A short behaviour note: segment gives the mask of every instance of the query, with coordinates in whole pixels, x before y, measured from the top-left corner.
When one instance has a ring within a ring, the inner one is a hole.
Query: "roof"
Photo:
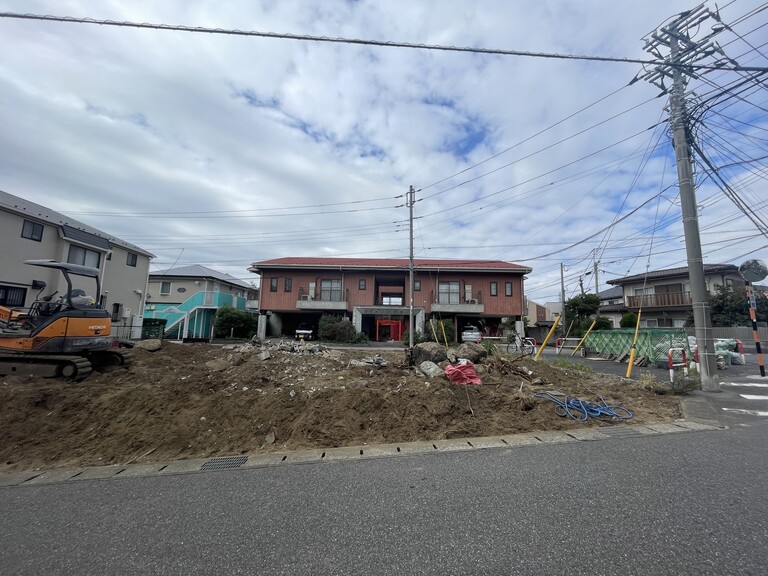
[[[314,257],[287,257],[252,263],[248,270],[258,273],[263,269],[302,268],[316,268],[327,269],[331,268],[408,270],[409,266],[409,259],[403,258],[336,258]],[[435,271],[446,270],[477,271],[503,271],[524,274],[531,272],[531,268],[499,260],[463,260],[441,259],[414,259],[414,269]]]
[[[600,300],[605,300],[619,298],[623,298],[623,287],[617,286],[600,292],[599,297]]]
[[[660,270],[618,278],[606,281],[608,284],[619,285],[640,281],[644,279],[649,279],[647,280],[679,277],[684,278],[688,278],[688,267],[673,268]],[[730,264],[704,264],[704,271],[705,275],[718,274],[724,273],[739,276],[737,266]]]
[[[107,251],[114,245],[153,258],[155,255],[139,247],[48,208],[0,190],[0,210],[5,210],[23,216],[27,216],[38,221],[46,222],[55,226],[59,226],[64,237],[72,241],[86,244]]]
[[[255,289],[255,287],[228,274],[211,269],[201,265],[190,265],[174,268],[150,272],[149,276],[150,280],[156,280],[164,277],[177,278],[205,278],[212,279],[249,289]]]

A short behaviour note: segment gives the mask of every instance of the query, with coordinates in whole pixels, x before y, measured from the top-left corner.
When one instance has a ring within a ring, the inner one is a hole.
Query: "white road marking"
[[[760,395],[759,395],[740,394],[740,396],[746,399],[751,400],[768,400],[768,396]]]
[[[758,416],[768,417],[768,411],[764,411],[746,410],[741,409],[727,408],[723,407],[722,410],[727,411],[743,414]]]
[[[726,386],[749,387],[768,388],[768,383],[742,383],[728,382],[724,382],[720,385]]]

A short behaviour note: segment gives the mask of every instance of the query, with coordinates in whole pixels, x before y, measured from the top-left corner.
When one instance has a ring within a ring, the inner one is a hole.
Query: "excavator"
[[[80,381],[86,378],[93,370],[114,366],[128,366],[131,360],[129,351],[116,346],[117,341],[111,337],[111,318],[108,312],[82,288],[76,287],[72,284],[95,284],[95,295],[101,294],[100,283],[100,271],[96,268],[51,260],[27,260],[24,264],[57,270],[62,274],[66,285],[66,293],[55,300],[58,290],[46,296],[40,297],[47,287],[44,281],[36,281],[41,288],[32,304],[29,308],[0,306],[0,375],[31,375]]]

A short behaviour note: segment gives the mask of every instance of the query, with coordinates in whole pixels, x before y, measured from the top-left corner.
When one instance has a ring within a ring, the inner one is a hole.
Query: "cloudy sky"
[[[416,258],[500,259],[533,267],[525,286],[528,296],[539,302],[560,300],[560,264],[565,266],[566,298],[594,285],[593,266],[598,262],[600,289],[612,278],[686,264],[675,163],[667,125],[667,97],[648,81],[631,82],[644,68],[636,63],[461,52],[41,21],[1,17],[0,22],[0,189],[54,209],[155,253],[152,270],[199,263],[248,281],[258,279],[246,270],[251,262],[285,256],[409,257],[407,190],[416,188],[414,249]],[[376,41],[649,60],[641,39],[673,16],[696,5],[692,0],[585,2],[542,0],[328,0],[152,1],[0,0],[3,12]],[[711,169],[699,160],[695,171],[704,262],[739,264],[749,257],[768,258],[768,239],[760,227],[767,210],[768,91],[749,76],[756,73],[715,70],[691,81],[696,141],[742,207],[720,189]],[[768,9],[757,0],[721,1],[720,18],[731,27],[715,37],[724,54],[743,66],[768,67]],[[712,19],[698,28],[697,39],[711,32]],[[704,61],[715,66],[722,53]]]

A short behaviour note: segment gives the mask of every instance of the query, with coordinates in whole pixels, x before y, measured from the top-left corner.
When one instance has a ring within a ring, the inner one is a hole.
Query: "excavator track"
[[[108,369],[112,367],[121,367],[126,368],[133,362],[133,355],[130,350],[123,348],[115,348],[108,350],[95,352],[91,352],[88,356],[88,360],[91,362],[93,369],[98,370]]]
[[[39,376],[47,378],[61,378],[77,382],[84,380],[92,371],[91,363],[87,358],[80,356],[62,355],[23,354],[0,353],[0,375]]]

